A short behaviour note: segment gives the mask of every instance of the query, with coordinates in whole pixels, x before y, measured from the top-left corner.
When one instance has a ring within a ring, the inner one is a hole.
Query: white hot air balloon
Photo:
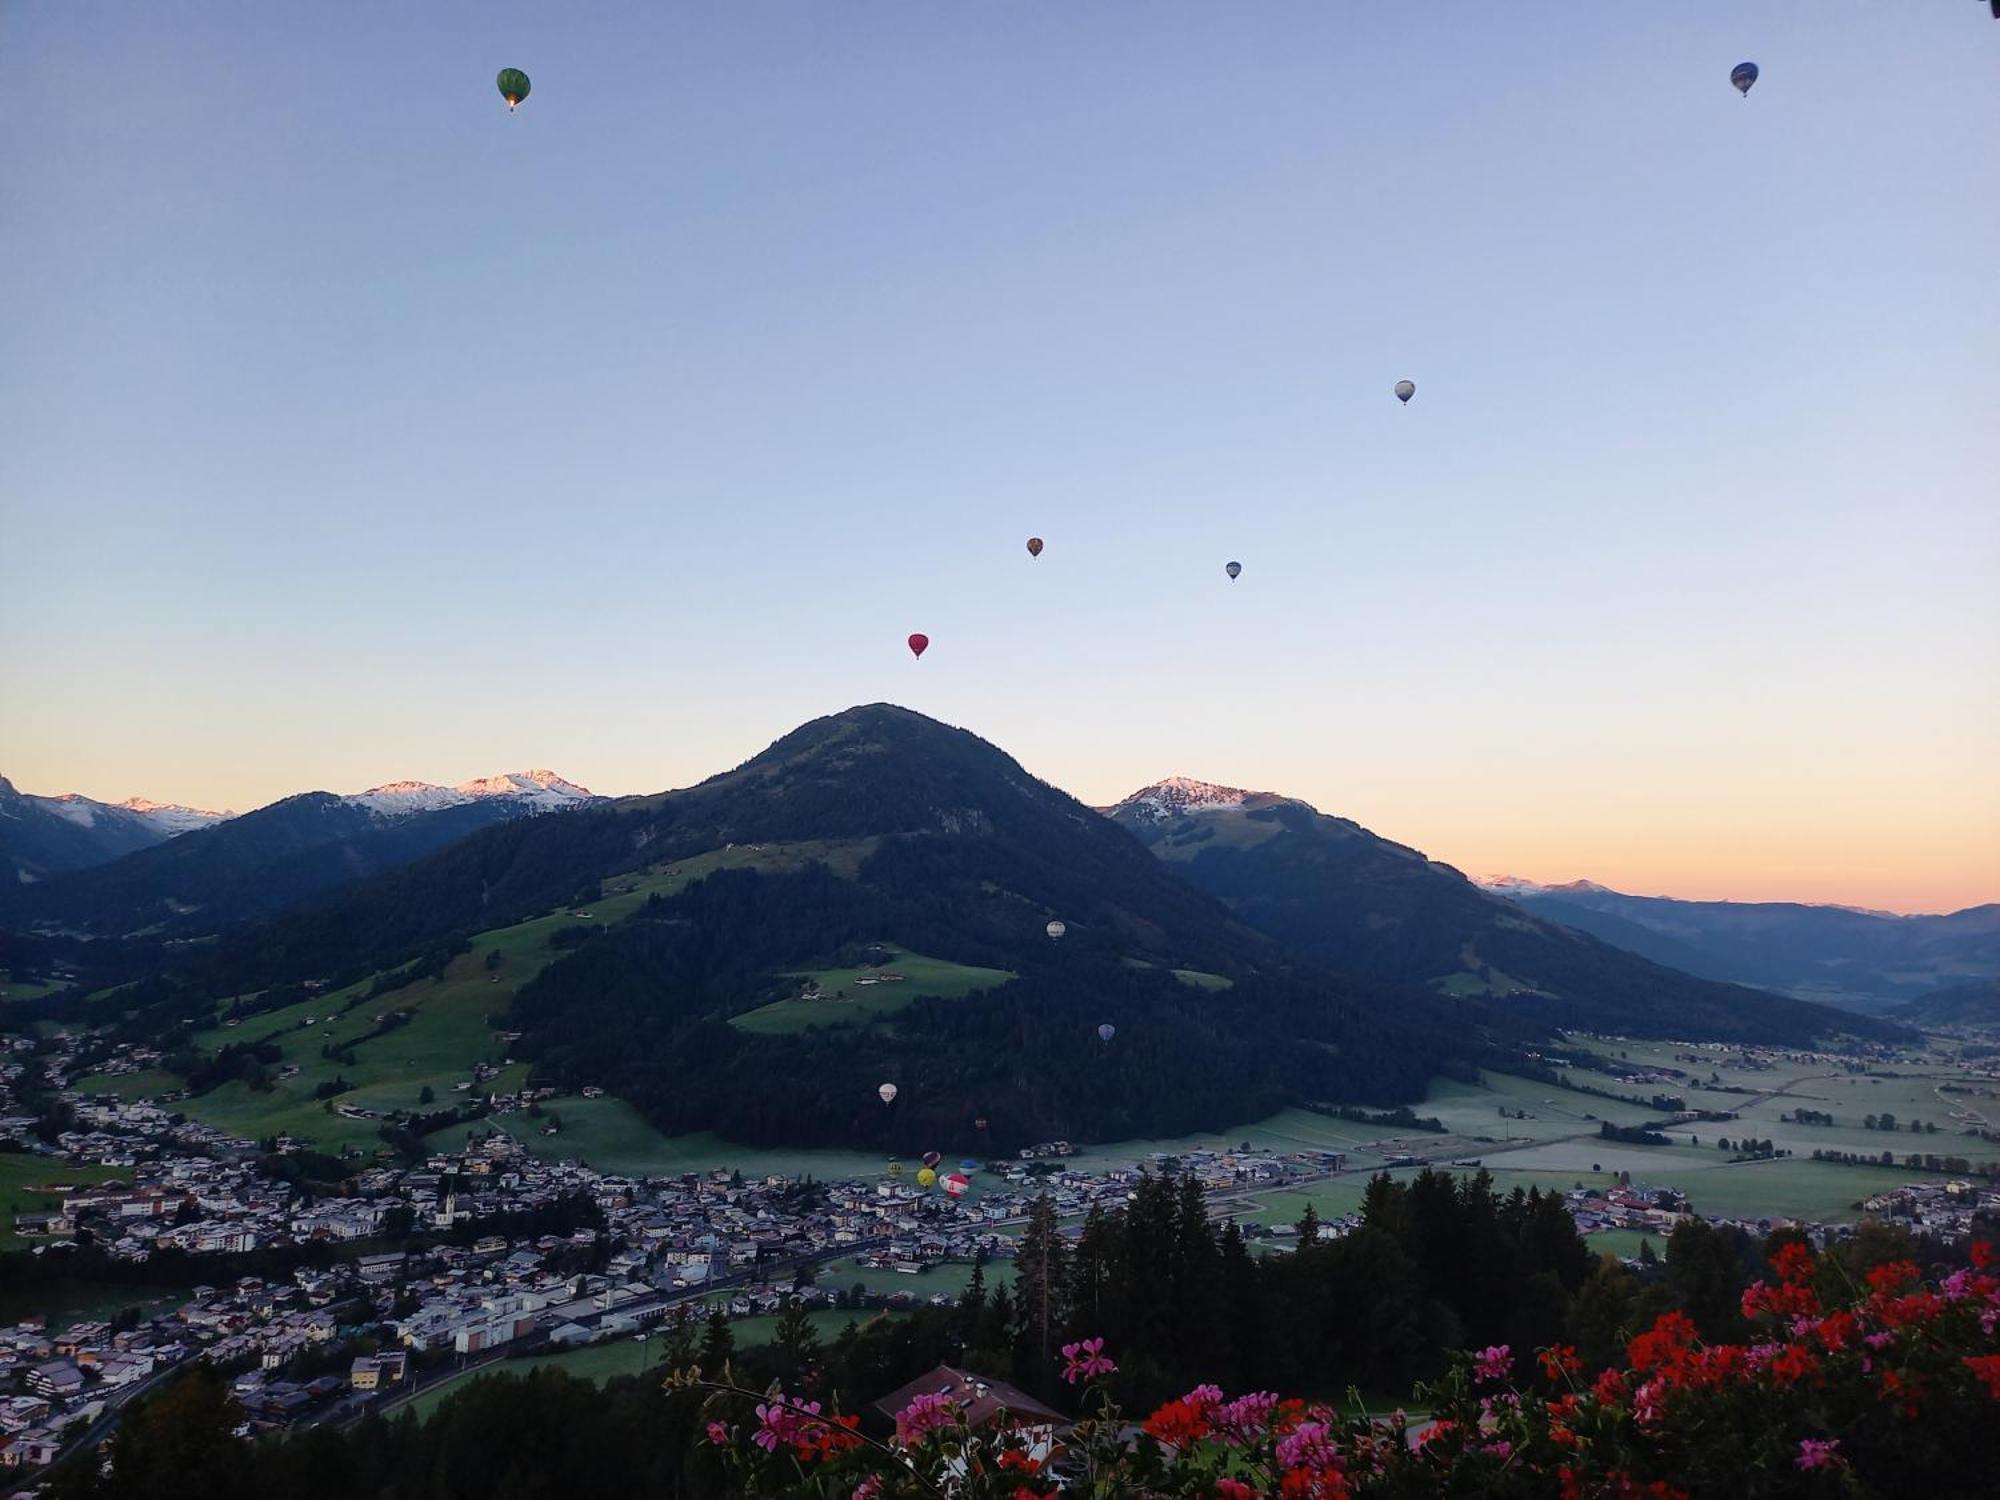
[[[1416,388],[1414,382],[1404,379],[1397,382],[1394,388],[1394,394],[1400,402],[1407,404],[1415,394]]]
[[[1050,921],[1046,928],[1047,935],[1052,939],[1060,939],[1066,934],[1066,924],[1059,919]]]
[[[885,1082],[878,1088],[878,1094],[885,1105],[892,1103],[899,1093],[896,1084]]]

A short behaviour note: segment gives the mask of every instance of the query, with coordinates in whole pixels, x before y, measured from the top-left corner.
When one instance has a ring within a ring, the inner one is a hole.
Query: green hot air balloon
[[[531,93],[531,85],[528,75],[518,69],[510,67],[501,70],[496,78],[497,86],[511,112]]]

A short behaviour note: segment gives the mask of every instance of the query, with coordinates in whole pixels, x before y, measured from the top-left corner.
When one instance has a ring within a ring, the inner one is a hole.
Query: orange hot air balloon
[[[916,657],[920,658],[929,645],[929,637],[922,633],[913,633],[908,638],[908,647]]]
[[[1042,539],[1038,537],[1030,537],[1026,542],[1027,549],[1033,557],[1038,557],[1043,550],[1044,544]]]

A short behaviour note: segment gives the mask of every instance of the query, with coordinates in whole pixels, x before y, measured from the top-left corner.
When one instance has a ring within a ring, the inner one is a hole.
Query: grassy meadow
[[[1011,971],[962,965],[884,945],[890,956],[885,964],[811,971],[792,976],[802,985],[816,983],[825,998],[814,1000],[790,997],[732,1017],[730,1024],[749,1033],[765,1035],[791,1034],[815,1027],[864,1025],[902,1010],[920,998],[957,999],[1001,985],[1015,977]],[[906,976],[896,983],[859,983],[886,971]]]

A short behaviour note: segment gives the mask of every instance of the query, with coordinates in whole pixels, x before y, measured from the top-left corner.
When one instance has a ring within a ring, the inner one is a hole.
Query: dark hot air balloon
[[[922,633],[913,633],[908,638],[908,645],[914,656],[920,658],[929,645],[929,637]]]
[[[1032,557],[1039,557],[1044,547],[1043,539],[1036,537],[1031,537],[1026,541],[1026,546]]]
[[[497,76],[496,83],[511,112],[526,99],[531,91],[531,84],[528,76],[521,70],[509,67],[501,70]]]
[[[1407,404],[1415,394],[1416,387],[1412,381],[1405,379],[1397,382],[1394,388],[1394,394],[1400,402]]]
[[[1735,66],[1730,73],[1730,81],[1740,94],[1746,97],[1751,88],[1757,81],[1760,75],[1758,66],[1755,62],[1745,61]]]
[[[1233,580],[1239,576],[1242,570],[1241,562],[1232,560],[1226,564],[1225,570],[1229,578]]]
[[[931,1150],[923,1153],[921,1158],[924,1166],[934,1169],[940,1165],[942,1158],[940,1151]]]

